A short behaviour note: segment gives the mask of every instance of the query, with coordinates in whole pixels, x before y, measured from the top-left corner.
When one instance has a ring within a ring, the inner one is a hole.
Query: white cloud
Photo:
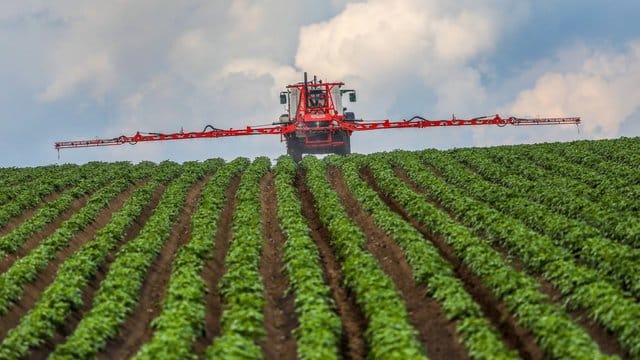
[[[403,116],[421,112],[429,104],[436,107],[429,114],[437,112],[448,114],[482,104],[486,97],[476,60],[491,52],[508,21],[492,21],[509,13],[516,13],[509,19],[518,19],[518,7],[504,0],[495,0],[479,5],[471,0],[453,4],[442,0],[371,0],[364,2],[337,0],[330,5],[309,1],[294,2],[278,1],[268,3],[246,0],[234,0],[212,3],[193,0],[186,4],[170,5],[144,0],[135,4],[113,3],[86,5],[70,0],[67,5],[50,10],[53,16],[65,19],[65,28],[55,45],[58,50],[49,54],[52,76],[42,95],[44,99],[55,100],[78,95],[81,89],[96,100],[106,95],[119,105],[106,132],[113,136],[138,130],[159,131],[198,130],[205,124],[227,127],[271,123],[282,110],[276,95],[287,84],[300,81],[302,69],[318,75],[325,80],[341,80],[360,92],[359,103],[349,107],[363,117],[387,117],[399,93],[414,89],[419,92],[410,96],[419,102]],[[427,102],[418,93],[432,91],[436,96]],[[250,139],[259,148],[272,139]],[[403,142],[384,137],[393,143]]]
[[[275,97],[279,92],[283,90],[285,85],[297,82],[301,79],[302,73],[291,66],[281,65],[269,59],[252,59],[239,59],[233,60],[224,66],[220,73],[220,77],[227,77],[234,74],[241,74],[249,79],[255,79],[264,76],[270,76],[273,80],[273,86],[271,89],[271,95]]]
[[[413,0],[371,0],[364,2],[346,4],[345,10],[330,20],[301,28],[295,65],[302,69],[311,69],[325,78],[350,80],[361,88],[376,88],[377,97],[368,104],[376,104],[382,112],[395,101],[394,95],[408,83],[419,83],[432,89],[437,94],[436,112],[448,113],[458,108],[469,108],[481,104],[485,98],[477,66],[470,65],[493,49],[503,29],[525,13],[521,6],[515,6],[503,1],[494,1],[481,5],[466,1],[454,3],[436,0],[423,1]],[[494,21],[505,18],[508,13],[510,21]]]
[[[234,0],[212,4],[195,0],[175,5],[144,0],[133,5],[126,3],[85,4],[74,0],[54,5],[38,5],[53,18],[64,19],[64,29],[47,59],[52,74],[41,94],[42,99],[52,101],[78,94],[78,89],[98,100],[107,95],[123,104],[123,111],[130,109],[131,99],[137,99],[137,112],[146,105],[142,97],[155,96],[152,91],[162,91],[157,85],[161,77],[163,84],[187,90],[184,94],[175,94],[172,101],[191,102],[194,97],[224,97],[220,76],[232,72],[247,79],[254,74],[268,75],[275,81],[269,90],[272,94],[288,83],[299,80],[299,70],[307,70],[326,79],[346,81],[366,94],[376,93],[364,105],[377,105],[378,112],[385,112],[395,100],[395,94],[410,82],[434,89],[438,96],[436,108],[448,113],[458,106],[482,103],[484,96],[477,67],[470,65],[477,57],[491,51],[505,22],[492,21],[515,8],[507,2],[496,0],[480,6],[469,0],[454,5],[442,0],[372,0],[365,2],[336,1],[322,6],[312,2],[277,2],[268,4],[247,0]],[[319,21],[336,10],[341,11],[327,20]],[[124,119],[133,118],[130,114],[122,114]],[[295,57],[295,69],[291,63]]]
[[[49,84],[41,95],[41,99],[49,101],[57,100],[67,95],[77,87],[83,85],[92,84],[92,94],[97,98],[103,96],[113,85],[115,81],[115,71],[113,61],[109,55],[105,53],[94,53],[82,56],[82,59],[73,63],[63,64],[58,65],[59,69],[50,85]]]
[[[113,136],[138,130],[157,131],[199,130],[206,124],[228,127],[270,123],[282,112],[277,95],[288,84],[302,80],[302,70],[326,80],[343,81],[359,91],[357,104],[347,104],[358,116],[370,119],[408,117],[418,113],[431,117],[482,115],[504,102],[505,114],[542,116],[580,115],[589,136],[616,136],[621,122],[638,112],[640,47],[637,43],[617,55],[583,47],[579,53],[572,48],[544,61],[532,58],[519,74],[506,75],[492,60],[517,50],[500,48],[502,37],[534,19],[528,17],[528,2],[462,0],[454,2],[442,0],[290,1],[225,0],[214,2],[199,0],[176,2],[150,0],[89,3],[76,0],[55,1],[29,0],[0,4],[0,20],[29,32],[19,43],[12,40],[21,34],[0,30],[0,42],[30,65],[7,67],[27,81],[43,108],[63,105],[72,118],[78,106],[99,115],[78,127],[71,121],[58,126],[72,128],[79,134]],[[213,148],[212,153],[244,154],[283,151],[277,139],[266,137],[205,141],[206,145],[170,144],[163,146],[138,145],[135,157],[129,147],[118,148],[113,158],[158,158],[164,156],[198,157]],[[472,129],[436,130],[357,134],[353,149],[412,148],[446,144],[470,145]],[[575,128],[535,128],[479,129],[476,144],[572,138]]]
[[[582,126],[587,136],[591,138],[612,137],[618,135],[618,130],[621,124],[640,108],[640,93],[637,88],[640,83],[640,42],[632,42],[624,52],[606,52],[599,50],[592,50],[590,56],[576,65],[574,70],[562,72],[551,71],[541,75],[532,88],[520,92],[513,104],[508,107],[514,114],[534,116],[581,116]]]
[[[267,21],[265,11],[265,7],[263,3],[246,0],[233,0],[229,8],[229,14],[231,18],[231,22],[234,24],[231,30],[231,36],[235,38],[240,38],[244,35],[254,33],[264,27],[264,22]]]

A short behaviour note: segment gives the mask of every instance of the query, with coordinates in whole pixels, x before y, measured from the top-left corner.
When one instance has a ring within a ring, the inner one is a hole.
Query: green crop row
[[[527,165],[524,172],[511,171],[532,180],[551,178],[563,188],[575,195],[581,196],[591,201],[614,211],[626,212],[630,210],[605,200],[609,198],[624,201],[620,190],[629,186],[623,181],[619,179],[600,174],[583,164],[572,163],[557,154],[544,151],[541,147],[527,146],[528,147],[516,148],[512,147],[484,149],[478,152],[479,156],[491,158],[498,162],[500,158],[509,157],[515,158],[520,164]],[[452,151],[455,156],[459,152],[466,152],[465,148]]]
[[[425,150],[422,154],[422,160],[440,171],[443,177],[477,199],[484,201],[506,214],[521,221],[531,228],[551,237],[557,246],[566,248],[603,276],[632,293],[636,298],[640,298],[640,250],[602,237],[598,231],[581,222],[561,216],[540,205],[525,198],[511,186],[505,187],[499,186],[490,181],[486,181],[481,177],[457,163],[448,154]],[[470,153],[458,156],[466,163],[471,164],[480,173],[492,179],[501,174],[500,166]],[[533,191],[540,192],[546,191],[541,188]]]
[[[531,330],[538,344],[548,357],[560,359],[567,358],[589,359],[606,358],[599,351],[598,347],[584,330],[569,318],[563,309],[550,303],[548,297],[540,292],[534,279],[516,270],[502,259],[501,255],[482,240],[472,234],[471,230],[457,223],[446,213],[430,203],[421,195],[413,191],[401,180],[395,176],[384,154],[368,157],[368,166],[382,191],[404,207],[405,211],[412,217],[429,228],[435,234],[442,237],[444,241],[452,247],[460,258],[483,283],[488,287],[496,298],[504,302],[509,311],[516,316],[520,325]],[[396,153],[398,163],[409,161],[407,153]]]
[[[584,194],[567,186],[567,181],[561,178],[557,178],[538,167],[534,166],[527,162],[523,162],[518,156],[502,153],[493,153],[493,158],[497,163],[478,156],[491,171],[482,173],[490,181],[501,183],[513,192],[544,205],[553,211],[571,218],[579,219],[596,228],[605,236],[636,247],[640,246],[640,221],[635,214],[627,211],[616,211],[586,199]],[[523,176],[528,176],[532,180],[527,180]]]
[[[287,239],[284,248],[285,269],[289,279],[291,289],[295,292],[295,302],[299,325],[295,331],[297,343],[297,354],[299,359],[337,359],[341,332],[341,325],[340,318],[336,315],[333,300],[330,295],[330,289],[324,282],[322,268],[318,249],[310,236],[310,229],[303,215],[301,202],[293,185],[293,180],[297,170],[295,162],[288,156],[281,156],[275,169],[275,183],[277,194],[277,213],[281,228]]]
[[[337,160],[342,158],[326,158],[329,162],[339,167],[350,190],[363,207],[365,211],[371,215],[375,223],[403,249],[406,259],[412,269],[413,275],[416,281],[426,285],[430,296],[434,297],[441,305],[448,320],[456,320],[456,331],[460,336],[471,358],[476,359],[510,359],[517,358],[517,354],[506,347],[497,331],[484,316],[479,306],[465,290],[462,282],[455,275],[451,265],[440,256],[437,248],[399,215],[388,208],[375,191],[370,188],[367,183],[360,178],[358,171],[359,165],[366,161],[364,157],[354,155],[345,160]]]
[[[158,185],[155,181],[151,181],[135,191],[120,210],[113,214],[111,221],[97,232],[95,238],[69,257],[60,267],[53,283],[49,285],[33,308],[26,315],[21,318],[18,326],[10,331],[0,346],[0,358],[22,358],[28,355],[30,347],[35,347],[53,336],[57,327],[63,324],[73,309],[83,305],[82,291],[104,261],[108,252],[112,250],[124,237],[127,229],[140,214],[145,206],[149,203],[152,194]]]
[[[531,231],[510,217],[468,197],[424,170],[417,159],[412,160],[410,155],[402,158],[402,165],[414,182],[427,191],[464,222],[487,235],[491,241],[499,241],[518,257],[529,268],[536,272],[540,273],[564,294],[569,305],[587,310],[592,318],[617,335],[622,346],[630,353],[637,356],[640,346],[640,325],[629,321],[629,316],[640,316],[640,306],[624,294],[620,289],[613,286],[593,270],[577,264],[573,259],[572,254],[561,247],[555,246],[550,239]],[[470,182],[460,177],[460,183],[468,187]],[[452,171],[451,177],[456,177]]]
[[[180,249],[172,265],[172,270],[165,297],[163,301],[160,315],[153,320],[152,324],[154,331],[152,339],[142,347],[134,358],[140,359],[183,359],[196,358],[192,353],[193,342],[204,330],[206,285],[201,276],[201,272],[207,259],[211,258],[215,249],[214,240],[221,212],[226,200],[226,193],[232,178],[242,173],[250,162],[244,158],[238,158],[221,168],[203,189],[198,207],[192,216],[191,229],[191,240]]]
[[[66,247],[71,239],[79,232],[83,230],[94,221],[102,209],[108,206],[111,200],[132,185],[127,176],[114,181],[109,185],[100,190],[90,197],[85,206],[60,225],[53,234],[42,240],[36,247],[23,257],[15,261],[11,267],[0,276],[0,314],[6,313],[14,302],[21,298],[25,284],[35,279],[38,275],[56,255],[58,251]],[[132,179],[137,177],[133,174]]]
[[[330,240],[340,262],[346,286],[355,294],[355,299],[367,320],[367,328],[365,336],[371,358],[386,359],[410,359],[426,358],[416,336],[416,330],[410,325],[406,306],[395,287],[392,280],[383,272],[377,260],[366,249],[366,238],[361,230],[347,215],[337,194],[333,191],[326,178],[325,164],[313,157],[305,157],[302,163],[306,173],[306,183],[316,202],[316,207],[321,221],[328,230],[331,236]]]
[[[571,162],[555,153],[545,151],[540,147],[528,146],[517,148],[495,148],[479,151],[480,154],[491,154],[495,152],[505,152],[515,155],[519,155],[529,161],[531,166],[538,166],[559,177],[565,182],[563,188],[570,188],[597,203],[608,208],[616,211],[637,213],[640,208],[640,202],[635,200],[640,197],[640,185],[629,185],[621,179],[596,172],[589,167]],[[461,149],[453,152],[453,154],[470,151]]]
[[[589,141],[579,141],[568,144],[556,143],[544,144],[538,145],[546,151],[557,153],[570,161],[584,165],[593,169],[604,175],[616,177],[630,185],[640,184],[640,172],[636,171],[640,164],[615,162],[610,160],[611,155],[620,152],[624,145],[613,143],[609,143],[605,140],[595,142],[591,145]],[[614,147],[607,150],[602,149],[608,147]],[[602,154],[598,156],[598,151]]]
[[[187,162],[179,169],[182,175],[168,185],[158,205],[136,238],[121,247],[112,263],[93,300],[92,307],[83,317],[71,335],[61,344],[56,347],[50,358],[55,359],[83,359],[95,357],[96,353],[105,346],[108,338],[117,334],[119,327],[136,307],[142,283],[152,263],[160,253],[171,232],[172,228],[185,204],[187,193],[194,183],[207,174],[216,170],[222,161],[215,160],[202,163]]]
[[[219,289],[224,308],[221,318],[222,333],[207,350],[206,357],[211,359],[226,358],[262,358],[261,350],[256,343],[264,337],[264,287],[259,270],[259,266],[263,245],[260,194],[260,179],[269,171],[270,165],[269,159],[265,157],[257,157],[242,176],[236,196],[237,205],[232,224],[233,233],[228,253],[225,259],[226,272],[221,279]]]
[[[132,166],[127,163],[120,163],[114,164],[98,163],[96,164],[88,164],[78,168],[65,172],[60,173],[53,177],[43,177],[37,180],[25,191],[19,194],[16,198],[0,207],[0,227],[4,226],[13,218],[21,214],[27,210],[35,207],[41,203],[44,197],[56,191],[58,191],[68,186],[75,185],[85,178],[89,179],[98,174],[106,173],[111,174]]]
[[[604,140],[607,145],[600,147],[604,150],[603,155],[616,161],[624,162],[633,166],[640,165],[640,137],[619,137],[621,138]]]
[[[105,171],[99,173],[96,177],[82,181],[76,186],[66,191],[58,198],[50,202],[46,203],[35,212],[33,216],[4,236],[0,237],[0,258],[16,251],[23,245],[26,240],[37,232],[41,230],[48,224],[52,222],[61,214],[65,211],[71,208],[72,202],[86,194],[90,194],[96,191],[105,185],[108,181],[114,177],[114,172]],[[128,178],[132,181],[151,175],[155,169],[155,165],[150,166],[147,163],[136,166],[135,170],[136,178],[131,178],[131,169],[124,168],[119,173],[117,177],[123,177]]]
[[[80,168],[78,165],[67,164],[63,165],[54,165],[31,168],[19,169],[13,169],[14,171],[4,176],[0,177],[0,205],[3,205],[19,196],[21,194],[28,191],[34,187],[34,183],[43,179],[57,179],[62,178],[71,173],[77,172]],[[11,169],[2,169],[5,170],[13,170]]]
[[[575,143],[577,148],[596,155],[608,162],[615,162],[631,168],[640,166],[640,137],[628,138],[623,137],[616,139],[607,139],[595,141],[579,141]]]

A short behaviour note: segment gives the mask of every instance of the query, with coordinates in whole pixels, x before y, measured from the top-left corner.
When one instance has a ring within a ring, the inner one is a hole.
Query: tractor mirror
[[[287,102],[287,97],[285,93],[280,93],[280,104],[286,104]]]
[[[349,101],[352,102],[356,102],[356,95],[355,91],[349,93]]]

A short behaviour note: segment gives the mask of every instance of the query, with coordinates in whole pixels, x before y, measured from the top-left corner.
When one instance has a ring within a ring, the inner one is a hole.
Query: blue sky
[[[640,2],[636,1],[542,1],[403,0],[333,1],[169,1],[103,2],[23,0],[17,1],[0,0],[0,84],[1,166],[31,166],[64,162],[165,160],[186,161],[206,158],[267,155],[274,158],[285,151],[277,136],[138,144],[105,148],[64,150],[58,159],[52,143],[58,141],[133,134],[136,130],[166,132],[200,130],[207,124],[228,128],[273,122],[283,110],[276,95],[288,83],[300,81],[303,70],[331,81],[344,81],[358,92],[358,102],[351,107],[358,117],[369,119],[402,119],[418,114],[431,118],[466,117],[496,113],[521,116],[580,116],[584,120],[579,133],[574,127],[468,128],[355,133],[351,150],[364,153],[395,149],[440,148],[640,136]]]

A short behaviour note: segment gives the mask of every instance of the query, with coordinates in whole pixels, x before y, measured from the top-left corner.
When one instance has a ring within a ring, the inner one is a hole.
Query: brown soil
[[[587,312],[580,310],[574,310],[566,309],[567,314],[577,323],[585,329],[593,340],[597,343],[601,351],[606,354],[613,355],[617,355],[624,360],[630,357],[621,346],[614,335],[609,332],[590,318]],[[511,262],[518,271],[525,271],[535,278],[536,282],[539,284],[538,289],[543,293],[548,296],[551,302],[561,307],[564,307],[564,298],[561,292],[539,274],[532,274],[528,272],[525,265],[520,259],[510,256],[506,248],[502,245],[493,245],[492,247],[500,253],[503,259]]]
[[[214,241],[215,245],[215,249],[213,258],[207,261],[204,266],[201,275],[205,282],[207,287],[207,292],[205,296],[206,309],[204,334],[197,339],[194,345],[194,352],[202,358],[208,346],[212,344],[214,338],[221,335],[221,325],[220,321],[222,312],[222,306],[220,296],[218,289],[218,283],[226,271],[224,263],[229,248],[232,235],[232,228],[233,214],[236,208],[237,202],[235,195],[240,182],[240,176],[236,176],[231,182],[227,190],[225,204],[221,212]]]
[[[364,338],[366,326],[366,320],[356,303],[354,295],[342,286],[343,277],[340,265],[330,245],[330,236],[328,231],[322,224],[316,210],[313,196],[306,186],[304,179],[304,173],[300,170],[295,179],[295,185],[302,203],[302,213],[307,219],[311,232],[311,236],[318,247],[322,263],[325,281],[330,287],[336,306],[337,312],[342,322],[342,331],[341,348],[342,358],[349,359],[366,359],[368,350]]]
[[[10,220],[2,227],[0,227],[0,236],[4,236],[12,231],[18,226],[30,218],[42,207],[47,203],[55,200],[61,196],[64,192],[55,192],[45,196],[42,200],[37,207],[27,210],[18,216]]]
[[[333,187],[340,197],[343,205],[349,216],[364,232],[367,238],[367,249],[376,257],[385,273],[392,278],[406,304],[411,324],[418,330],[418,338],[421,342],[428,357],[432,359],[469,359],[468,355],[456,333],[456,324],[447,319],[439,303],[434,299],[427,296],[427,287],[423,284],[417,284],[414,278],[411,267],[404,256],[404,252],[393,239],[386,235],[384,231],[376,225],[373,219],[362,207],[349,190],[340,171],[332,167],[328,172],[328,177]]]
[[[470,268],[461,261],[453,248],[446,243],[442,237],[433,233],[426,227],[411,217],[404,211],[403,207],[387,196],[379,189],[373,177],[368,170],[364,169],[361,173],[363,177],[379,194],[385,203],[394,211],[399,214],[410,223],[438,248],[441,256],[453,265],[456,276],[461,279],[466,290],[480,306],[484,314],[496,329],[500,332],[502,339],[509,347],[517,350],[522,359],[544,359],[544,354],[535,341],[533,334],[528,330],[518,325],[515,316],[510,313],[504,303],[495,298],[489,289],[485,286],[480,278],[473,274]]]
[[[89,195],[73,200],[70,208],[57,217],[54,221],[48,224],[41,230],[37,232],[25,241],[25,243],[13,254],[11,254],[0,260],[0,273],[6,272],[13,264],[17,260],[25,256],[33,249],[44,239],[53,234],[55,230],[59,228],[62,223],[67,220],[80,209],[85,205],[89,198]]]
[[[95,276],[91,278],[88,284],[83,290],[83,303],[82,307],[73,311],[62,326],[58,327],[56,332],[52,338],[46,341],[44,345],[36,349],[33,349],[29,357],[31,359],[45,359],[55,348],[59,344],[63,343],[67,337],[73,332],[85,314],[92,308],[94,296],[108,272],[110,264],[115,260],[116,255],[121,247],[130,241],[136,238],[158,204],[165,189],[165,185],[160,185],[154,192],[148,205],[146,205],[141,214],[126,231],[125,238],[117,244],[117,246],[108,253],[104,261],[100,266]]]
[[[273,175],[270,171],[261,179],[261,216],[263,228],[263,237],[265,241],[260,262],[260,273],[264,283],[266,303],[264,309],[264,326],[267,334],[261,345],[264,354],[267,359],[296,359],[296,340],[292,332],[298,326],[298,322],[295,311],[294,292],[288,292],[288,277],[284,272],[283,251],[285,237],[281,231],[277,215],[277,198]]]
[[[78,250],[82,245],[92,240],[99,229],[103,227],[110,221],[112,213],[121,207],[130,196],[138,185],[131,187],[111,201],[107,207],[100,211],[94,222],[87,226],[84,230],[77,233],[69,242],[68,246],[58,252],[56,256],[38,276],[33,282],[27,283],[24,287],[23,295],[19,302],[14,304],[4,316],[0,317],[0,338],[4,338],[9,329],[14,328],[19,322],[21,317],[25,315],[34,305],[39,298],[41,294],[54,280],[59,266],[72,254]]]
[[[121,359],[128,358],[136,354],[142,344],[150,340],[153,334],[151,322],[161,311],[161,303],[164,298],[167,285],[170,277],[173,260],[182,246],[191,239],[191,229],[190,225],[191,217],[197,206],[202,189],[210,176],[198,181],[188,192],[185,203],[167,241],[165,243],[158,257],[153,263],[147,274],[141,289],[137,307],[122,325],[118,334],[115,338],[109,340],[105,348],[98,355],[98,359]]]
[[[585,311],[579,310],[572,310],[566,309],[569,316],[587,331],[592,339],[596,342],[603,353],[613,355],[619,355],[623,360],[630,357],[621,346],[615,336],[591,319]],[[538,289],[546,295],[553,303],[563,307],[564,298],[559,290],[557,289],[540,274],[532,274],[528,272],[525,265],[519,258],[511,256],[504,245],[491,242],[494,249],[499,252],[504,260],[510,262],[517,271],[525,271],[535,278],[539,285]],[[422,193],[424,192],[412,182],[404,171],[398,168],[395,174],[404,181],[416,192]],[[443,174],[436,169],[429,166],[429,170],[433,172],[435,175],[444,180]],[[461,164],[476,174],[477,170],[467,164]],[[576,258],[575,261],[579,264],[586,266],[581,260]],[[454,215],[447,211],[452,218],[456,218]]]

